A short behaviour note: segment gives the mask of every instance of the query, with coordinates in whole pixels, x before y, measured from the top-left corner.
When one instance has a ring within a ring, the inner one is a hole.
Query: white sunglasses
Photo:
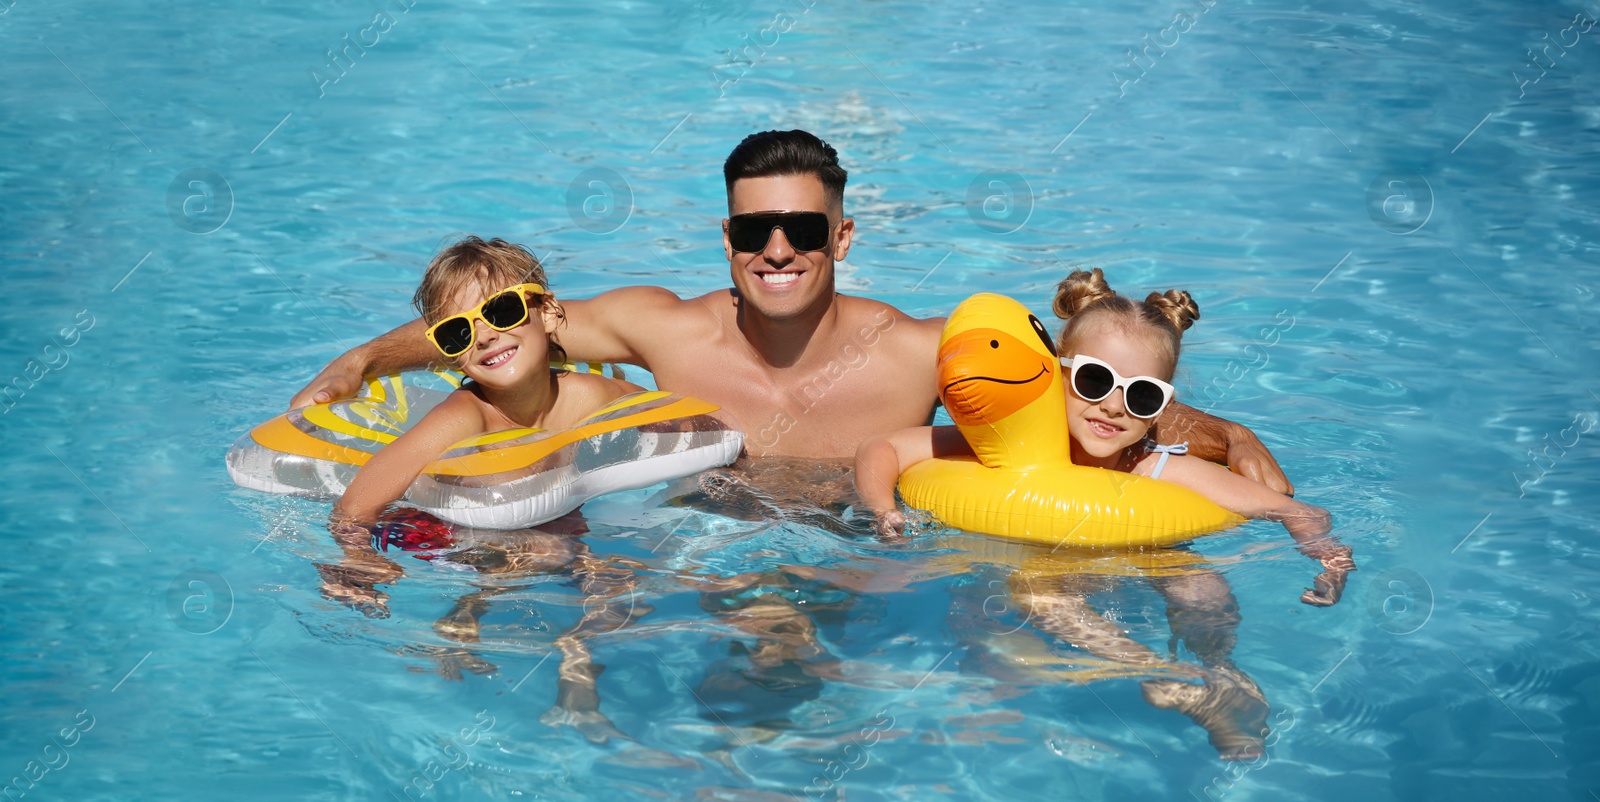
[[[1075,357],[1060,357],[1061,366],[1070,368],[1070,385],[1074,393],[1084,400],[1091,403],[1103,400],[1118,388],[1124,390],[1124,407],[1131,415],[1143,419],[1152,419],[1158,416],[1172,400],[1175,390],[1170,383],[1148,376],[1121,377],[1108,363],[1082,354]]]

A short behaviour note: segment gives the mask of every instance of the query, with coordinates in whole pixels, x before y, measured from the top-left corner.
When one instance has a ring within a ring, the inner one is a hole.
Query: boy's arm
[[[1235,472],[1267,487],[1275,493],[1293,496],[1294,489],[1275,459],[1254,433],[1244,426],[1208,414],[1175,401],[1170,403],[1157,422],[1155,436],[1161,444],[1189,442],[1189,453],[1207,461],[1226,465]]]
[[[425,467],[456,443],[483,432],[485,423],[476,399],[467,391],[456,391],[409,430],[374,454],[359,471],[333,509],[335,525],[353,523],[364,526],[376,521],[386,506],[400,498]]]

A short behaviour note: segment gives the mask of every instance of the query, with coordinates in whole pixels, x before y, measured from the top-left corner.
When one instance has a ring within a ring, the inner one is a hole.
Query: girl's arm
[[[1224,467],[1193,456],[1173,456],[1169,460],[1161,478],[1195,490],[1217,504],[1246,517],[1281,522],[1297,542],[1302,553],[1320,562],[1324,570],[1315,580],[1315,588],[1306,590],[1301,600],[1309,605],[1326,606],[1336,603],[1341,596],[1347,573],[1355,569],[1351,549],[1328,537],[1331,527],[1331,518],[1326,510],[1299,501],[1271,490],[1263,485],[1235,474]],[[1160,456],[1152,453],[1140,461],[1135,471],[1147,476]]]
[[[458,390],[406,432],[372,456],[360,470],[332,510],[336,524],[366,525],[375,521],[387,505],[400,498],[426,465],[436,459],[455,443],[484,432],[485,424],[479,401],[468,391]]]
[[[854,476],[857,493],[878,517],[878,530],[886,536],[898,536],[904,525],[904,515],[898,510],[895,500],[895,486],[900,475],[907,467],[930,458],[973,453],[956,427],[951,426],[909,428],[868,438],[858,449],[855,461]]]

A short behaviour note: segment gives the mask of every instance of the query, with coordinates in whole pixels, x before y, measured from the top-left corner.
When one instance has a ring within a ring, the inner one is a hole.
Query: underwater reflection
[[[415,509],[395,509],[358,535],[348,527],[335,527],[334,535],[344,552],[340,564],[318,564],[324,595],[373,617],[388,617],[388,595],[375,586],[393,584],[405,576],[401,566],[386,556],[393,549],[432,563],[472,571],[478,578],[432,626],[435,632],[458,647],[414,643],[396,650],[404,654],[428,657],[446,679],[459,680],[467,673],[487,676],[499,668],[468,646],[480,641],[481,623],[496,597],[530,588],[536,579],[560,577],[576,588],[583,599],[580,619],[558,635],[552,644],[559,656],[556,704],[540,718],[547,724],[572,726],[593,743],[627,737],[601,712],[597,681],[605,666],[595,661],[588,640],[622,628],[652,609],[639,603],[637,591],[642,565],[622,557],[597,557],[580,538],[588,532],[587,523],[578,511],[535,528],[500,531],[456,527]]]
[[[804,578],[782,569],[704,580],[698,606],[739,635],[727,643],[727,655],[709,664],[704,671],[695,693],[702,703],[702,716],[730,727],[747,727],[776,732],[794,727],[789,711],[820,696],[827,680],[841,680],[840,661],[824,647],[817,634],[820,626],[843,628],[858,600],[857,594],[827,582]]]
[[[677,497],[669,503],[743,521],[783,522],[812,528],[853,540],[873,534],[871,517],[858,519],[851,515],[851,507],[860,503],[853,482],[853,461],[781,457],[742,457],[734,465],[707,471],[680,484]]]
[[[698,607],[712,617],[724,633],[725,653],[704,667],[694,688],[703,718],[737,731],[747,740],[769,740],[797,726],[791,714],[803,704],[819,699],[829,681],[847,681],[844,662],[824,646],[823,629],[841,641],[847,624],[866,625],[877,617],[862,608],[867,588],[848,573],[791,563],[728,576],[687,575],[680,578],[698,588]],[[870,519],[857,522],[846,516],[855,497],[850,461],[765,457],[745,458],[731,466],[701,473],[670,503],[727,518],[807,528],[851,540],[872,536]]]
[[[1264,751],[1270,707],[1260,686],[1232,659],[1241,618],[1238,602],[1223,572],[1189,549],[1057,550],[981,537],[937,535],[913,540],[915,556],[855,554],[838,565],[808,565],[770,555],[742,573],[708,571],[701,563],[684,570],[594,554],[584,540],[589,525],[578,512],[534,529],[505,532],[455,529],[412,509],[392,512],[366,542],[335,532],[345,556],[338,565],[319,564],[325,594],[369,615],[387,616],[388,596],[377,588],[402,579],[399,553],[470,571],[470,586],[432,626],[451,645],[413,644],[399,651],[428,657],[447,678],[494,673],[498,668],[472,647],[480,641],[481,622],[499,598],[557,578],[582,596],[582,614],[551,643],[559,659],[556,704],[540,719],[551,726],[571,726],[592,742],[631,739],[604,714],[597,682],[604,670],[591,649],[592,639],[627,627],[654,610],[641,602],[670,586],[688,590],[707,619],[658,622],[659,633],[712,630],[718,634],[696,652],[705,658],[680,673],[704,721],[734,736],[727,745],[771,740],[809,725],[797,723],[807,706],[824,698],[829,682],[913,684],[927,677],[892,677],[880,666],[852,665],[827,645],[846,643],[846,628],[875,626],[892,595],[936,577],[954,578],[947,618],[950,631],[966,650],[965,667],[1018,687],[1135,678],[1148,704],[1184,715],[1204,730],[1224,760],[1256,760]],[[849,518],[849,466],[811,460],[762,459],[711,472],[671,488],[669,504],[734,519],[816,528],[818,538],[872,543],[871,521]],[[1100,596],[1147,586],[1161,596],[1171,634],[1165,650],[1152,649],[1126,634],[1115,605],[1105,605]]]
[[[1002,580],[962,584],[951,612],[952,629],[962,634],[980,671],[998,679],[1026,684],[1057,683],[1063,679],[1083,683],[1120,678],[1140,678],[1144,700],[1155,707],[1182,713],[1206,731],[1210,742],[1224,760],[1252,760],[1262,755],[1269,707],[1261,688],[1231,659],[1241,618],[1238,603],[1225,577],[1200,554],[1181,548],[1120,551],[1062,549],[1052,553],[1038,547],[1008,544],[983,550],[1013,552],[998,562],[1005,574]],[[1094,595],[1126,589],[1129,583],[1147,584],[1163,597],[1171,635],[1164,655],[1129,637],[1111,609],[1099,610],[1090,602]],[[1086,655],[1059,655],[1040,634],[1053,637]],[[1013,626],[1000,625],[995,612],[1014,612],[1024,620]],[[1199,664],[1178,659],[1180,648],[1192,654]]]

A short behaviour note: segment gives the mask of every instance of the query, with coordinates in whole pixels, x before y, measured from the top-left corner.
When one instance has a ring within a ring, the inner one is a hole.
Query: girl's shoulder
[[[1126,472],[1143,476],[1151,476],[1160,459],[1160,454],[1147,449],[1141,444],[1130,450],[1126,457],[1130,466]]]

